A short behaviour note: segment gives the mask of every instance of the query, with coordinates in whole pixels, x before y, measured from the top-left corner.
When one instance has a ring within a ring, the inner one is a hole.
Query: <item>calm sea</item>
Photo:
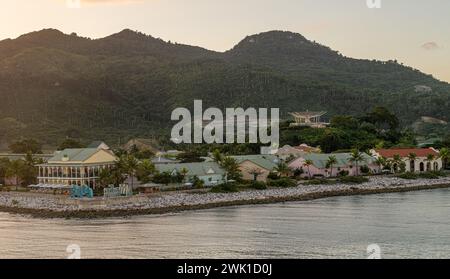
[[[66,258],[71,254],[67,252],[67,246],[80,247],[81,258],[367,258],[367,247],[373,243],[379,246],[382,258],[450,258],[450,190],[437,190],[405,193],[331,198],[307,202],[298,202],[281,204],[224,208],[164,215],[98,220],[54,220],[34,219],[0,212],[0,258]]]

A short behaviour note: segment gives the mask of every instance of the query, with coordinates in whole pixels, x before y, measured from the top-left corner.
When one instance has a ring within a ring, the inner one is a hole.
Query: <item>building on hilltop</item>
[[[293,116],[295,123],[291,123],[291,127],[304,127],[319,128],[323,128],[328,127],[329,123],[324,122],[320,119],[327,113],[323,111],[319,112],[313,112],[308,111],[304,112],[294,112],[289,115]]]

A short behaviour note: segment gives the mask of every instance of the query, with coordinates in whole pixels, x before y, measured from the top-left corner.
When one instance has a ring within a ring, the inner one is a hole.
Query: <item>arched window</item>
[[[423,162],[421,162],[420,165],[420,172],[424,172],[425,170],[425,166]]]
[[[438,162],[434,162],[434,171],[438,171],[439,170],[439,166]]]

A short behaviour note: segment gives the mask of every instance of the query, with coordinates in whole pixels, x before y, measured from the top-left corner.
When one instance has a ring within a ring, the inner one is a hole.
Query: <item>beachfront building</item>
[[[323,111],[319,112],[313,112],[308,111],[304,112],[294,112],[289,114],[294,118],[295,123],[291,123],[291,127],[306,127],[319,128],[323,128],[328,127],[329,123],[324,122],[320,119],[327,113]]]
[[[111,167],[115,164],[117,158],[112,151],[103,149],[100,144],[97,148],[66,149],[62,151],[57,151],[53,157],[49,159],[47,163],[43,164],[37,166],[39,170],[38,179],[40,185],[77,185],[81,186],[86,185],[95,188],[100,173],[103,169]]]
[[[392,172],[400,171],[401,166],[399,165],[403,163],[406,172],[416,172],[437,171],[441,170],[443,166],[442,158],[439,158],[439,153],[436,149],[432,148],[399,148],[395,149],[375,149],[371,151],[372,155],[378,158],[381,157],[391,161]]]
[[[271,172],[274,172],[280,161],[279,157],[272,155],[247,155],[243,156],[231,156],[231,158],[235,159],[239,165],[239,168],[242,174],[242,179],[251,181],[255,180],[263,182],[266,182],[268,177]]]
[[[185,182],[193,181],[191,180],[196,177],[203,181],[205,186],[209,187],[222,184],[226,182],[226,174],[225,170],[220,167],[218,163],[212,162],[202,162],[198,163],[188,163],[166,164],[159,164],[155,165],[156,169],[160,173],[169,173],[173,176],[176,176],[180,174],[185,174]]]
[[[375,158],[364,153],[362,153],[363,160],[358,162],[352,162],[351,157],[352,157],[351,153],[322,154],[308,153],[291,162],[288,167],[294,172],[297,170],[303,170],[301,177],[307,178],[308,177],[334,177],[344,173],[350,176],[354,176],[358,174],[362,174],[361,168],[362,166],[367,167],[370,172],[375,173],[379,172],[379,168],[375,163]],[[329,160],[333,155],[336,159],[336,161],[331,168],[328,164]],[[313,163],[308,166],[307,162]],[[355,166],[358,165],[358,168]]]

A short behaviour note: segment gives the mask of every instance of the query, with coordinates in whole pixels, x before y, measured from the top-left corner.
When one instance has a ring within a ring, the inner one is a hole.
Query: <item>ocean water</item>
[[[72,245],[82,258],[242,258],[368,258],[368,245],[378,245],[381,258],[450,258],[450,189],[417,192],[329,198],[313,201],[266,205],[233,207],[153,216],[142,216],[96,220],[37,219],[4,213],[0,213],[0,258],[66,258],[74,254],[66,249]]]

